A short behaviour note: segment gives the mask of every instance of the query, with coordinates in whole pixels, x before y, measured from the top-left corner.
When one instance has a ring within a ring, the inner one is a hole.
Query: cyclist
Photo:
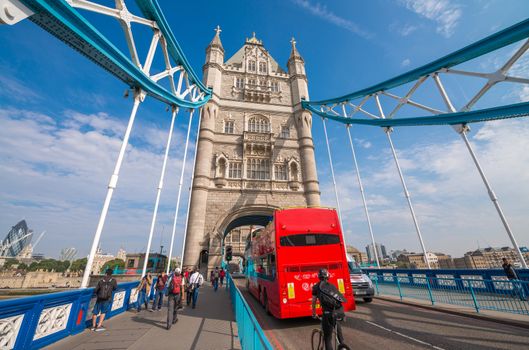
[[[329,273],[327,269],[323,268],[318,273],[319,282],[312,287],[312,317],[317,319],[316,312],[316,300],[318,300],[322,308],[322,328],[324,336],[325,350],[332,350],[333,329],[336,325],[338,339],[340,344],[343,343],[343,337],[341,327],[339,323],[337,325],[337,319],[339,318],[343,319],[344,314],[342,309],[337,309],[335,304],[334,306],[326,300],[328,299],[322,292],[322,287],[325,289],[333,289],[339,293],[333,285],[328,282],[329,277]]]

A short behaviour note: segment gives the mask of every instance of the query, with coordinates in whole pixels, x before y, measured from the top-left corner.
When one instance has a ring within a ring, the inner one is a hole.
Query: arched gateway
[[[203,109],[198,146],[184,254],[184,267],[199,265],[205,271],[205,259],[209,269],[221,263],[221,244],[225,237],[232,231],[231,239],[243,242],[249,230],[233,231],[244,226],[262,226],[269,222],[274,209],[295,206],[319,206],[320,199],[311,130],[312,115],[301,107],[301,100],[309,98],[303,58],[297,51],[294,39],[286,73],[278,64],[255,36],[246,40],[244,45],[228,60],[224,62],[224,51],[220,38],[220,28],[206,50],[206,63],[204,67],[204,83],[213,90],[213,97]]]

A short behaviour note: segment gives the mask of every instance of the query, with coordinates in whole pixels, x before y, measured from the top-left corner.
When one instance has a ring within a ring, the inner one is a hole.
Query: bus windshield
[[[292,247],[297,246],[316,246],[323,245],[340,244],[340,237],[335,234],[309,233],[311,234],[294,234],[280,237],[280,246],[288,246]]]

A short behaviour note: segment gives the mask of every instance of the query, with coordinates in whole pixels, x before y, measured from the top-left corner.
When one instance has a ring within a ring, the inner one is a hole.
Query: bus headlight
[[[285,305],[287,302],[287,298],[283,298],[282,300]]]

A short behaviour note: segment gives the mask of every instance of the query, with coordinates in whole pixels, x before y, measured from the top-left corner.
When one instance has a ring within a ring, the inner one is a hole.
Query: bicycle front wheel
[[[324,349],[323,336],[323,332],[319,329],[313,329],[311,337],[312,346],[312,350],[322,350]]]
[[[349,347],[345,344],[341,343],[343,344],[339,344],[337,348],[339,350],[351,350],[350,347]]]

